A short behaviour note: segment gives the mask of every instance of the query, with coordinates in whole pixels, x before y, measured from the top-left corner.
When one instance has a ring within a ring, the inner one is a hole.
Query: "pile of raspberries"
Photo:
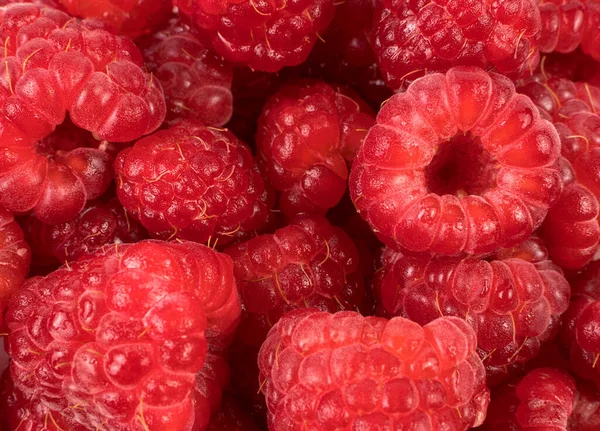
[[[0,339],[0,431],[501,431],[600,431],[600,0],[0,0]]]

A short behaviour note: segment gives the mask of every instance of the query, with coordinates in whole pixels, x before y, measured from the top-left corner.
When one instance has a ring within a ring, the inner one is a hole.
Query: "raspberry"
[[[106,23],[113,29],[119,33],[133,38],[150,32],[165,22],[171,11],[172,7],[171,1],[165,0],[102,0],[98,1],[80,0],[60,0],[61,4],[65,7],[68,13],[74,16],[85,18],[96,18]]]
[[[222,391],[229,381],[229,366],[221,354],[208,351],[204,365],[201,371],[197,373],[193,395],[194,411],[195,420],[194,425],[191,431],[203,431],[208,428],[209,420],[212,424],[211,415],[216,416],[221,405]]]
[[[200,123],[186,120],[167,130],[162,130],[137,142],[132,148],[127,148],[120,153],[115,163],[118,196],[125,209],[145,227],[155,237],[169,239],[176,237],[200,242],[217,241],[221,245],[252,235],[266,224],[272,204],[272,196],[252,158],[249,148],[226,129],[217,129],[205,126]]]
[[[141,69],[142,59],[138,50],[130,40],[114,35],[103,29],[100,22],[74,19],[65,13],[49,7],[17,3],[0,8],[1,37],[5,42],[5,64],[6,72],[0,82],[3,96],[0,101],[4,114],[0,120],[1,129],[0,138],[9,152],[21,151],[48,135],[64,118],[67,111],[76,125],[92,132],[101,139],[117,142],[126,142],[151,132],[160,126],[165,116],[165,105],[160,85]]]
[[[541,52],[553,52],[568,53],[574,51],[581,43],[584,38],[586,41],[586,48],[593,44],[593,34],[598,30],[591,28],[588,24],[592,24],[589,19],[594,17],[596,7],[593,0],[589,1],[583,0],[554,0],[546,1],[538,0],[538,7],[540,12],[542,25],[540,45],[539,48]]]
[[[538,47],[540,42],[541,23],[535,0],[525,0],[490,2],[482,0],[449,2],[421,0],[413,2],[396,2],[392,0],[385,0],[377,4],[374,18],[372,42],[383,77],[392,89],[402,88],[406,79],[412,80],[429,71],[445,71],[454,66],[461,65],[494,68],[501,73],[516,78],[535,68],[539,61]]]
[[[216,52],[228,61],[245,64],[256,70],[275,72],[286,66],[293,66],[302,63],[307,57],[319,35],[327,28],[335,13],[334,0],[307,0],[291,2],[280,0],[273,2],[262,0],[226,0],[218,2],[203,0],[173,0],[175,5],[183,15],[187,16],[202,31],[207,33]]]
[[[127,429],[161,430],[186,428],[194,418],[192,392],[197,383],[195,374],[203,368],[207,347],[220,344],[233,334],[240,310],[230,259],[202,245],[187,242],[173,243],[143,241],[136,244],[116,245],[60,269],[45,277],[30,278],[11,300],[6,316],[9,331],[8,349],[12,359],[10,367],[15,384],[25,395],[40,400],[37,404],[54,411],[88,428]]]
[[[25,242],[23,232],[20,227],[15,221],[11,213],[1,208],[0,209],[0,315],[0,332],[2,332],[2,315],[4,300],[8,298],[14,291],[20,287],[28,273],[31,257],[31,253],[29,245]]]
[[[116,197],[104,202],[102,200],[89,202],[85,209],[72,221],[57,225],[50,225],[42,223],[31,216],[26,222],[27,240],[33,245],[34,253],[44,259],[52,258],[55,262],[62,262],[73,261],[81,257],[93,255],[106,245],[117,243],[135,243],[147,237],[147,233],[137,221],[129,217]]]
[[[267,175],[276,190],[280,192],[279,205],[285,216],[289,218],[298,213],[324,213],[339,202],[345,192],[348,173],[346,161],[352,161],[368,129],[373,123],[372,113],[365,103],[346,90],[318,82],[285,86],[271,97],[263,109],[259,122],[256,140],[262,162],[266,168]]]
[[[161,82],[165,95],[167,106],[167,121],[171,123],[182,118],[196,119],[210,126],[222,126],[228,122],[232,115],[233,99],[231,88],[233,77],[233,67],[215,55],[203,40],[192,33],[188,26],[176,19],[172,19],[167,28],[155,33],[138,43],[142,48],[147,67]]]
[[[414,82],[405,93],[393,95],[377,115],[377,124],[370,129],[353,163],[349,184],[350,194],[361,216],[368,221],[381,240],[389,246],[410,251],[449,255],[465,252],[471,254],[485,253],[522,242],[542,223],[548,209],[559,198],[562,187],[560,174],[555,164],[560,152],[560,140],[551,123],[540,118],[538,110],[529,98],[515,93],[513,85],[506,77],[471,67],[456,67],[446,73],[428,75]]]
[[[207,431],[259,431],[249,417],[245,414],[231,397],[223,398],[223,401],[221,407],[217,414],[212,418]]]
[[[577,392],[574,379],[567,373],[558,369],[550,368],[540,368],[530,372],[515,385],[508,385],[493,393],[486,420],[481,431],[513,431],[538,430],[566,431],[568,428],[569,418],[573,410]]]
[[[374,293],[378,298],[378,308],[384,315],[406,317],[422,325],[442,316],[456,316],[462,318],[472,326],[477,336],[478,352],[488,372],[488,384],[493,385],[522,368],[523,364],[537,355],[542,343],[555,335],[560,315],[565,312],[569,304],[570,290],[568,283],[558,268],[548,260],[546,252],[544,260],[534,263],[508,255],[504,258],[487,261],[475,258],[456,258],[442,257],[435,259],[420,256],[412,257],[403,255],[388,248],[382,253],[382,269],[377,271],[374,280]],[[513,253],[518,256],[527,253],[527,244],[524,251],[518,249]]]
[[[274,326],[260,351],[259,365],[264,383],[262,387],[269,409],[269,425],[272,430],[298,430],[302,429],[335,430],[378,430],[397,429],[466,430],[482,423],[489,399],[483,366],[475,354],[475,334],[462,320],[455,318],[441,318],[423,327],[404,318],[387,319],[362,316],[354,311],[331,314],[308,308],[288,313]]]

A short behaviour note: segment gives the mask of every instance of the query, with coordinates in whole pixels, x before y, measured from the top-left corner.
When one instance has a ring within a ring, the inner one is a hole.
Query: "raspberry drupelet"
[[[462,65],[493,69],[512,78],[517,78],[535,69],[539,61],[539,48],[541,28],[540,16],[535,0],[501,0],[495,3],[482,0],[449,2],[421,0],[410,2],[399,2],[392,0],[385,0],[378,3],[375,12],[372,36],[372,42],[383,77],[392,89],[402,88],[405,84],[431,71],[443,72],[454,66]]]
[[[262,387],[269,409],[268,424],[272,431],[309,429],[328,430],[385,430],[389,429],[450,430],[463,431],[479,425],[483,422],[489,398],[483,365],[475,353],[476,340],[472,329],[461,319],[449,317],[438,319],[423,327],[404,318],[387,319],[372,317],[364,317],[354,312],[343,312],[332,314],[311,309],[304,309],[289,313],[274,326],[260,351],[259,366],[264,383]]]
[[[230,62],[243,64],[260,71],[277,72],[283,67],[298,65],[306,59],[316,41],[325,30],[334,16],[335,8],[333,0],[307,0],[293,1],[279,0],[271,2],[263,0],[222,0],[218,1],[196,0],[174,0],[174,4],[182,14],[188,17],[198,30],[207,34],[216,52]]]
[[[348,168],[363,140],[367,130],[374,122],[372,112],[366,104],[348,90],[322,83],[309,81],[283,87],[268,100],[260,117],[256,139],[261,161],[265,167],[268,179],[276,190],[280,192],[279,205],[284,215],[289,218],[299,213],[316,213],[323,214],[339,202],[347,189]]]
[[[167,121],[171,123],[177,120],[185,118],[198,120],[209,126],[222,126],[228,122],[232,115],[233,99],[231,88],[233,77],[233,67],[214,53],[207,42],[197,35],[193,34],[187,25],[174,17],[166,29],[156,32],[137,43],[142,49],[147,68],[160,80],[164,92],[167,105]]]
[[[163,239],[177,238],[223,245],[253,235],[263,227],[267,221],[274,198],[273,192],[265,182],[247,146],[226,129],[212,128],[191,120],[185,120],[168,129],[160,131],[135,143],[133,147],[122,150],[115,163],[117,193],[120,201],[129,214],[138,220],[153,236]]]
[[[535,263],[509,256],[489,261],[473,258],[466,259],[443,257],[432,259],[422,256],[410,257],[386,248],[381,257],[382,268],[376,272],[373,283],[374,294],[377,298],[379,313],[386,316],[403,316],[423,325],[441,316],[456,316],[464,319],[477,333],[478,352],[488,372],[488,385],[495,385],[521,369],[524,364],[538,354],[541,343],[555,336],[560,316],[568,307],[570,295],[569,285],[559,268],[549,261],[545,250],[538,248],[536,254],[531,256]],[[529,252],[517,249],[514,253],[518,256]]]
[[[577,391],[575,381],[567,372],[553,368],[539,368],[530,372],[514,385],[507,385],[493,392],[486,419],[480,431],[508,431],[550,430],[555,431],[579,430],[579,428],[569,428],[569,419],[574,407]]]
[[[185,429],[194,421],[194,389],[197,385],[196,373],[204,368],[207,349],[231,337],[241,313],[230,258],[202,245],[188,242],[166,243],[159,241],[143,241],[136,244],[115,245],[57,270],[46,277],[32,277],[11,299],[5,318],[9,329],[8,350],[12,358],[10,369],[16,387],[39,404],[89,429],[102,426],[108,429],[148,430]]]
[[[5,302],[13,292],[19,288],[26,278],[31,260],[31,253],[29,245],[25,241],[23,232],[9,211],[0,208],[0,316],[0,330],[2,326],[2,313]]]
[[[416,80],[405,93],[393,95],[378,113],[376,125],[369,130],[352,166],[349,183],[350,194],[358,211],[384,243],[396,249],[445,255],[486,253],[523,242],[542,224],[548,209],[557,201],[562,189],[562,181],[556,163],[561,147],[559,136],[551,123],[541,118],[538,109],[528,97],[516,94],[512,82],[503,76],[472,67],[456,67],[444,74],[432,74]]]
[[[100,20],[107,24],[118,33],[133,38],[149,33],[158,27],[168,19],[172,9],[172,3],[168,0],[96,0],[92,1],[86,0],[60,0],[61,4],[71,15],[84,18],[95,18]]]

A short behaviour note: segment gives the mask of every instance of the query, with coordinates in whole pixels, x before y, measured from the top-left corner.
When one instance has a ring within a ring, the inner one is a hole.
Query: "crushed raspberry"
[[[31,257],[31,253],[30,246],[25,242],[23,232],[20,227],[14,219],[12,214],[4,209],[0,208],[0,313],[0,332],[2,332],[1,318],[4,303],[9,297],[14,292],[20,287],[28,273]]]
[[[213,53],[206,41],[191,32],[190,28],[178,19],[172,19],[166,28],[138,42],[142,49],[147,68],[160,80],[164,92],[167,105],[167,121],[171,123],[184,118],[199,120],[209,126],[224,126],[232,116],[233,100],[231,89],[233,74],[232,66]]]
[[[269,180],[280,194],[279,203],[282,212],[289,218],[298,213],[324,213],[340,201],[346,189],[348,173],[347,163],[352,161],[368,129],[373,123],[373,116],[367,105],[347,90],[317,82],[285,86],[269,99],[259,120],[256,143]]]
[[[9,328],[8,349],[11,358],[11,375],[17,388],[27,396],[39,399],[38,404],[88,428],[104,427],[122,429],[183,429],[192,424],[194,407],[193,396],[197,372],[204,368],[207,346],[218,345],[232,335],[239,317],[240,310],[230,259],[202,245],[186,242],[170,244],[158,241],[145,241],[132,245],[116,245],[57,270],[48,276],[31,278],[11,300],[5,317]]]
[[[482,424],[489,399],[483,366],[475,354],[475,334],[462,320],[455,318],[440,318],[422,327],[418,324],[402,318],[387,319],[363,316],[354,312],[343,312],[332,314],[311,309],[304,309],[289,313],[274,326],[260,351],[259,364],[263,380],[262,391],[265,395],[269,409],[269,426],[271,430],[299,429],[303,426],[316,430],[353,429],[357,430],[398,429],[466,430]]]
[[[204,0],[173,0],[174,4],[183,15],[187,16],[198,29],[209,35],[213,47],[219,55],[232,62],[247,65],[253,69],[270,72],[276,72],[285,66],[293,66],[302,63],[307,57],[316,41],[325,30],[333,18],[335,11],[334,0],[307,0],[290,2],[279,0],[271,2],[262,0],[226,0],[217,2]]]
[[[527,0],[488,2],[483,0],[450,2],[421,0],[410,2],[398,2],[391,0],[384,0],[376,6],[373,26],[372,41],[382,74],[390,87],[396,89],[430,71],[445,71],[454,66],[461,65],[495,69],[499,72],[517,78],[535,69],[539,61],[539,48],[541,29],[540,17],[535,0]]]
[[[123,150],[116,159],[115,166],[118,197],[125,209],[145,227],[153,236],[163,239],[181,238],[203,243],[209,242],[222,245],[252,236],[266,224],[273,202],[273,197],[252,157],[249,148],[226,129],[219,129],[205,126],[201,123],[185,120],[166,130],[162,130],[137,142],[133,147]]]
[[[445,74],[431,74],[414,82],[405,93],[394,95],[383,107],[377,116],[377,124],[370,129],[354,161],[349,184],[351,196],[361,216],[367,220],[382,241],[390,246],[415,252],[429,252],[442,255],[451,255],[459,253],[481,254],[522,242],[542,223],[549,207],[555,203],[562,189],[561,177],[555,164],[560,152],[560,140],[551,123],[540,118],[539,112],[531,100],[515,93],[513,84],[503,76],[475,68],[457,67]],[[466,163],[471,163],[468,169],[464,169]]]

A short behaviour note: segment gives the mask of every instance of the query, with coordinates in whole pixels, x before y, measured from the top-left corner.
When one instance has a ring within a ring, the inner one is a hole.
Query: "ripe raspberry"
[[[174,5],[202,31],[209,35],[213,48],[228,61],[245,64],[256,70],[275,72],[286,66],[293,66],[302,63],[307,57],[319,35],[327,28],[335,13],[334,0],[304,0],[300,2],[288,2],[281,0],[275,2],[248,0],[226,0],[218,2],[203,0],[173,0]]]
[[[138,43],[142,48],[147,67],[160,81],[164,91],[167,105],[167,119],[170,123],[183,118],[196,119],[210,126],[222,126],[228,122],[231,117],[233,108],[233,97],[231,91],[233,76],[233,68],[210,50],[207,43],[192,33],[188,26],[176,19],[172,19],[167,28],[155,33]]]
[[[207,431],[259,431],[249,417],[244,413],[232,398],[229,396],[224,398],[220,409],[216,415],[212,418]]]
[[[196,374],[196,380],[193,394],[194,412],[195,419],[191,431],[203,431],[207,429],[210,420],[212,424],[211,416],[215,416],[219,410],[221,405],[223,388],[229,383],[229,367],[226,361],[221,354],[209,351],[206,356],[204,366],[200,372]]]
[[[555,335],[560,315],[565,312],[569,304],[570,290],[568,283],[558,268],[547,259],[535,263],[509,256],[503,259],[487,261],[475,258],[453,258],[443,257],[435,259],[420,256],[412,257],[403,255],[388,248],[382,254],[382,267],[376,274],[373,282],[374,293],[378,299],[378,308],[383,315],[406,317],[422,325],[442,316],[456,316],[462,318],[472,326],[477,336],[478,352],[486,367],[489,385],[494,385],[520,369],[528,361],[538,354],[541,343]],[[517,248],[515,255],[523,255],[522,251]]]
[[[144,228],[135,220],[130,218],[116,197],[105,202],[101,200],[89,202],[81,213],[72,221],[57,225],[50,225],[42,223],[33,217],[28,218],[25,224],[27,239],[33,246],[34,254],[46,261],[50,260],[63,263],[94,254],[106,245],[126,243],[136,243],[148,236]]]
[[[280,192],[279,205],[285,216],[290,218],[299,213],[324,213],[339,202],[346,190],[348,173],[346,161],[352,162],[368,128],[374,123],[372,112],[365,103],[346,90],[319,82],[285,86],[271,97],[263,109],[257,130],[256,143],[269,180],[276,190]]]
[[[535,0],[526,0],[490,2],[482,0],[449,2],[420,0],[415,2],[396,2],[392,0],[385,0],[377,4],[374,19],[372,41],[382,74],[390,87],[394,89],[402,88],[406,78],[412,80],[430,71],[445,71],[454,66],[461,65],[494,68],[499,72],[515,79],[536,68],[539,61],[538,47],[540,42],[541,25],[540,16]]]
[[[232,335],[241,312],[230,259],[202,245],[187,242],[171,243],[144,241],[137,244],[114,246],[89,258],[79,260],[45,277],[32,278],[12,297],[6,316],[9,331],[8,349],[12,359],[10,367],[15,384],[26,396],[38,399],[40,405],[65,415],[87,428],[128,429],[161,430],[186,428],[194,418],[192,394],[196,381],[195,374],[203,368],[207,345],[219,344]]]
[[[370,129],[354,161],[349,182],[350,194],[361,216],[367,220],[382,241],[391,247],[413,251],[449,255],[465,252],[472,254],[485,253],[522,242],[542,223],[548,209],[559,197],[562,186],[560,174],[555,164],[560,152],[560,140],[553,126],[542,118],[530,99],[515,93],[513,85],[506,77],[471,67],[456,67],[444,74],[432,74],[415,81],[405,93],[394,95],[379,112],[376,125]]]
[[[264,382],[262,387],[269,409],[269,425],[272,430],[298,430],[302,429],[335,430],[385,430],[390,429],[465,430],[483,423],[489,398],[483,366],[475,354],[475,333],[459,318],[441,318],[423,327],[404,318],[387,319],[362,316],[354,312],[343,312],[331,314],[310,309],[293,311],[283,317],[271,331],[260,352],[259,365]]]
[[[15,221],[11,213],[1,208],[0,209],[0,334],[2,331],[2,314],[4,302],[14,291],[20,287],[28,273],[31,257],[30,246],[25,242],[23,232],[20,227]]]
[[[172,3],[168,0],[97,0],[93,1],[85,0],[60,0],[61,4],[65,7],[68,13],[74,16],[85,18],[96,18],[107,24],[119,34],[134,38],[149,33],[166,21],[172,9]]]
[[[492,399],[489,406],[488,415],[480,431],[518,431],[541,430],[564,431],[568,430],[569,418],[573,410],[577,392],[574,379],[567,373],[558,369],[550,368],[540,368],[530,372],[515,385],[507,385],[492,394]]]
[[[217,129],[205,126],[201,123],[185,120],[166,130],[162,130],[137,142],[132,148],[127,148],[120,153],[115,163],[118,196],[125,209],[138,220],[153,236],[164,239],[177,237],[203,243],[213,240],[222,245],[252,235],[264,226],[268,218],[273,198],[252,158],[249,148],[226,129]]]
[[[67,110],[76,125],[92,132],[101,139],[117,142],[126,142],[151,132],[160,126],[165,116],[165,104],[160,85],[141,69],[142,59],[138,50],[130,40],[114,35],[103,29],[100,22],[75,19],[64,13],[49,7],[17,3],[0,8],[1,37],[5,42],[5,59],[6,73],[0,81],[3,96],[0,101],[4,114],[0,120],[1,129],[0,138],[11,153],[22,151],[47,135],[64,120]]]

